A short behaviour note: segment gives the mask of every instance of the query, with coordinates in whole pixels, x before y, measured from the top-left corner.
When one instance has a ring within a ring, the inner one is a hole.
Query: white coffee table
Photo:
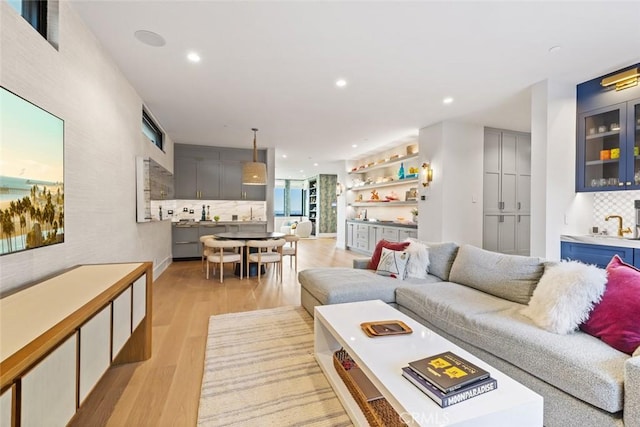
[[[403,419],[409,425],[434,426],[517,426],[521,427],[532,426],[539,427],[543,425],[543,398],[498,370],[381,301],[370,301],[322,306],[315,307],[314,333],[315,337],[315,358],[355,425],[368,425],[364,415],[335,370],[332,357],[334,352],[343,347],[361,368]],[[497,380],[498,389],[443,409],[402,376],[401,368],[407,366],[408,362],[446,351],[452,351],[485,369]],[[413,329],[413,333],[409,335],[369,338],[359,327],[362,322],[380,320],[401,320]]]

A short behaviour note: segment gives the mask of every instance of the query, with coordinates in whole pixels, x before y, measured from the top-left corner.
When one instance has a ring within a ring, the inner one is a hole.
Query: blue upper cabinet
[[[601,191],[612,191],[634,189],[640,189],[640,85],[616,91],[615,87],[605,87],[600,83],[611,74],[577,85],[577,159],[576,192]],[[640,68],[640,63],[621,71]]]

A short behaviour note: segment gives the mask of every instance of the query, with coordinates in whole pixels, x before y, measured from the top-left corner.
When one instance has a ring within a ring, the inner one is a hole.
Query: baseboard
[[[159,277],[168,267],[172,262],[172,258],[171,256],[167,256],[166,258],[154,265],[153,270],[153,275],[154,279]]]
[[[316,237],[321,238],[326,238],[337,237],[337,233],[318,233],[317,232]]]

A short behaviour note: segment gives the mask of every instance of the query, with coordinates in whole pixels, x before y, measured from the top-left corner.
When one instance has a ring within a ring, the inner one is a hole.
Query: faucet
[[[630,233],[633,231],[628,227],[625,229],[623,229],[623,218],[619,215],[609,215],[605,217],[605,221],[607,221],[612,218],[617,218],[618,220],[618,228],[617,235],[622,238],[625,233]]]

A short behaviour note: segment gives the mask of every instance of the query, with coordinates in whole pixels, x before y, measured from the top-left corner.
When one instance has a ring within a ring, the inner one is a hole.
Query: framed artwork
[[[64,121],[4,88],[0,86],[0,256],[64,242]]]

